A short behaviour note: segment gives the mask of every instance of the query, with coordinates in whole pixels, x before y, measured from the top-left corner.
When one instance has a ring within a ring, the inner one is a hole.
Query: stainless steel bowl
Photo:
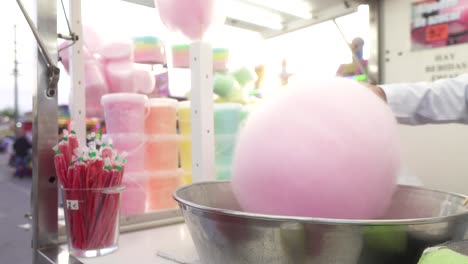
[[[242,263],[263,264],[289,263],[294,264],[308,263],[339,264],[394,264],[417,263],[425,248],[451,241],[460,241],[468,239],[468,213],[464,205],[465,196],[406,186],[399,186],[387,215],[383,220],[348,220],[293,217],[254,214],[242,211],[232,191],[230,182],[203,182],[180,188],[174,193],[174,197],[178,202],[189,229],[202,264],[238,264]]]

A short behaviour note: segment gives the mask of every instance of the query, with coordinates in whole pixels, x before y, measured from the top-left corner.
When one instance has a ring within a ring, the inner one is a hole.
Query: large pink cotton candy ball
[[[184,35],[193,40],[197,40],[201,39],[206,31],[214,20],[214,5],[216,0],[154,0],[158,9],[161,20],[170,30],[177,31],[181,31]]]
[[[238,200],[243,209],[249,212],[280,215],[348,219],[371,219],[383,216],[389,204],[396,185],[396,177],[400,167],[399,148],[399,140],[396,121],[390,110],[383,101],[366,88],[350,80],[337,78],[332,80],[311,82],[289,87],[268,99],[251,114],[239,136],[233,163],[233,173],[232,186]]]

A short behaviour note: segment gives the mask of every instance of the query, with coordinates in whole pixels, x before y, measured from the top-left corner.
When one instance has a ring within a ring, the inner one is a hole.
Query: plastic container
[[[146,213],[146,202],[147,196],[146,192],[147,180],[146,174],[142,171],[140,172],[135,172],[131,173],[125,172],[123,179],[123,184],[126,189],[122,196],[121,215],[124,216],[140,215]]]
[[[178,167],[178,144],[179,135],[158,135],[156,136],[147,136],[147,140],[145,146],[145,162],[144,166],[146,171],[176,170]]]
[[[147,115],[145,123],[145,134],[176,134],[177,118],[177,107],[178,103],[177,100],[165,98],[151,98],[146,103],[147,111]]]
[[[65,218],[68,237],[68,246],[71,254],[78,257],[93,257],[106,255],[115,251],[118,249],[119,230],[119,219],[121,196],[124,186],[119,187],[88,189],[62,189],[62,194],[64,201]]]
[[[230,180],[232,176],[232,172],[231,167],[217,167],[216,170],[216,179],[219,180]]]
[[[242,104],[232,103],[216,103],[214,107],[214,129],[215,135],[237,134],[239,128],[240,120],[240,112],[242,108]]]
[[[184,102],[179,102],[178,109],[178,117],[179,133],[182,135],[190,135],[191,133],[191,116],[190,112],[191,110],[190,105],[190,101],[182,101]]]
[[[255,105],[246,105],[242,107],[240,114],[240,122],[242,126],[245,123],[249,116],[254,110],[257,106]]]
[[[182,169],[186,170],[191,171],[192,167],[192,150],[191,137],[189,136],[181,136],[180,139],[179,143],[180,163]]]
[[[184,173],[182,179],[182,185],[187,185],[192,184],[192,171],[190,171],[184,170]]]
[[[120,152],[127,152],[127,156],[126,158],[127,162],[125,166],[125,172],[139,172],[144,170],[145,162],[145,148],[146,139],[144,134],[107,134],[106,136],[112,139],[113,144],[114,148]]]
[[[148,179],[147,186],[147,198],[148,210],[160,210],[177,208],[177,204],[171,195],[182,185],[182,176],[184,175],[184,171],[180,169],[166,171],[146,172],[147,178]]]
[[[119,93],[117,94],[109,94],[102,96],[101,101],[102,107],[103,105],[107,132],[112,134],[127,133],[137,133],[144,134],[145,109],[145,105],[147,98],[145,95],[126,93]]]
[[[215,139],[215,153],[216,167],[230,167],[232,163],[237,137],[234,135],[225,135],[223,136],[216,136]]]

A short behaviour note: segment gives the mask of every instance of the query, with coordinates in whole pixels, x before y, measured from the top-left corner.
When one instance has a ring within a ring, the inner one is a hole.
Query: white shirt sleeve
[[[379,85],[384,91],[386,95],[388,104],[394,113],[398,121],[403,124],[415,125],[433,123],[448,123],[455,122],[468,124],[468,74],[464,74],[452,79],[444,79],[433,82],[407,83],[383,85]]]

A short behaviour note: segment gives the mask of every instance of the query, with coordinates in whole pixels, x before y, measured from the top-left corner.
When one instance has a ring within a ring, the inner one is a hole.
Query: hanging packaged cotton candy
[[[75,133],[64,131],[64,136],[55,148],[55,167],[62,191],[68,237],[69,252],[78,257],[86,257],[103,255],[114,252],[117,248],[121,191],[123,191],[122,182],[126,162],[124,153],[119,153],[113,147],[111,140],[101,140],[98,135],[93,133],[87,136],[88,146],[80,146]]]
[[[382,217],[390,203],[396,184],[396,178],[400,166],[398,129],[396,120],[386,104],[366,88],[353,81],[340,78],[330,80],[302,82],[284,89],[258,106],[246,122],[239,136],[233,163],[233,177],[232,186],[237,199],[244,210],[255,213],[295,216],[349,219],[372,219]]]

